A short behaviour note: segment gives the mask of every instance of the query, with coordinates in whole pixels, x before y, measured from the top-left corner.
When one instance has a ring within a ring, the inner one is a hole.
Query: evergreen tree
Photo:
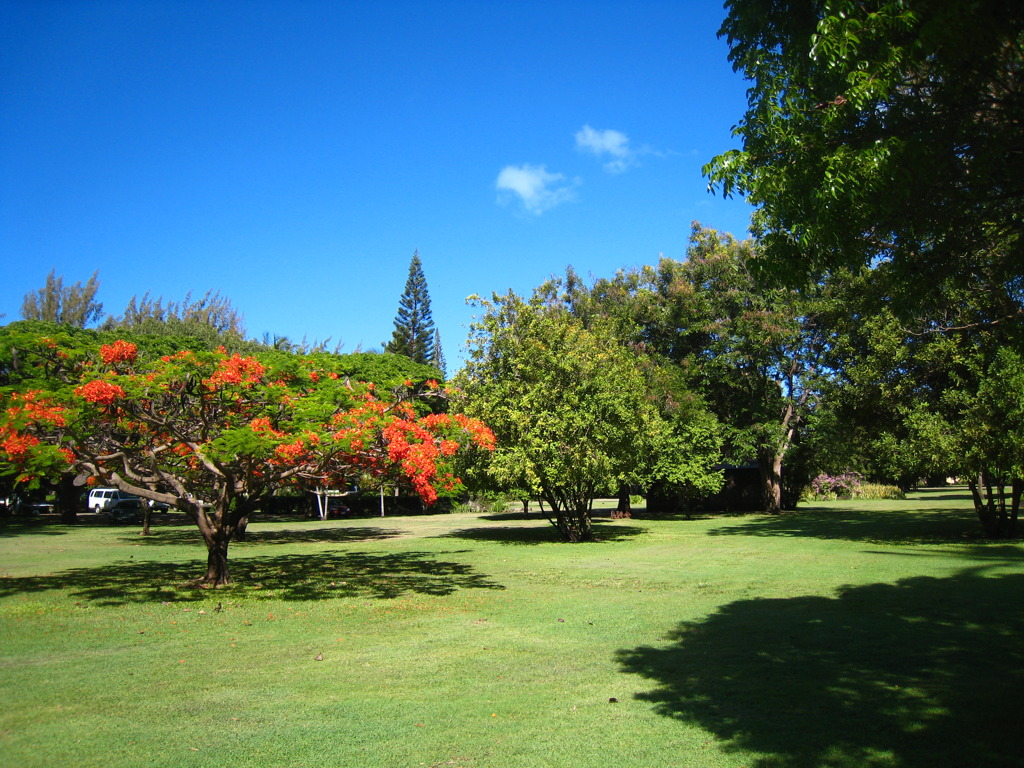
[[[442,372],[447,378],[447,371],[446,360],[443,351],[439,331],[435,329],[433,340],[433,355],[430,364]]]
[[[415,251],[410,264],[409,273],[403,294],[400,299],[398,312],[394,322],[395,327],[392,340],[385,345],[385,352],[395,353],[407,356],[417,363],[430,364],[435,360],[434,343],[435,333],[430,306],[429,294],[418,251]]]

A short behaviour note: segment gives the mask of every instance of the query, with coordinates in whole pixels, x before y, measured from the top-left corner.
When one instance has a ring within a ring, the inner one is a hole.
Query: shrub
[[[466,502],[458,504],[453,510],[455,512],[481,514],[500,514],[506,512],[509,505],[517,500],[516,496],[500,493],[484,493],[473,497]]]
[[[865,483],[861,474],[855,471],[848,470],[838,475],[820,474],[812,480],[810,487],[805,490],[802,497],[804,501],[818,501],[855,498],[868,500],[877,499],[905,499],[903,492],[896,486],[873,483]]]
[[[846,499],[854,497],[862,484],[863,478],[860,473],[849,470],[838,475],[820,474],[812,480],[807,495],[810,500],[825,500]]]
[[[873,483],[863,483],[855,494],[856,498],[868,500],[901,500],[905,499],[905,495],[901,489],[896,486]]]

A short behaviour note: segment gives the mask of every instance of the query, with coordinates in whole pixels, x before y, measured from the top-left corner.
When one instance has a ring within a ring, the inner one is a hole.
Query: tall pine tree
[[[446,360],[443,352],[439,330],[435,330],[433,338],[433,356],[431,362],[432,365],[437,368],[447,377],[447,369]]]
[[[405,355],[417,363],[430,364],[434,362],[434,345],[435,331],[430,306],[429,294],[418,251],[415,251],[410,264],[408,277],[403,294],[400,299],[392,340],[385,345],[385,351]]]

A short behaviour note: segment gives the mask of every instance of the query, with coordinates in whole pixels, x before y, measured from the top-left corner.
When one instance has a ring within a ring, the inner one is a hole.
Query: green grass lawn
[[[6,524],[0,527],[0,765],[22,768],[155,766],[282,767],[453,766],[468,768],[727,766],[739,768],[902,766],[1019,766],[1024,758],[1024,546],[982,541],[964,490],[918,492],[905,502],[825,502],[782,517],[730,516],[601,521],[597,544],[554,543],[551,525],[538,517],[449,515],[339,521],[253,522],[249,541],[231,545],[233,587],[208,592],[182,586],[206,567],[197,531],[168,515],[146,540],[132,527]]]

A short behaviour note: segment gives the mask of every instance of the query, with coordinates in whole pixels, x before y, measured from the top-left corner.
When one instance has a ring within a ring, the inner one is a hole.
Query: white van
[[[139,497],[114,488],[96,488],[89,491],[87,504],[89,512],[98,512],[119,506],[130,506],[121,503],[124,502],[135,502],[136,508],[139,501]]]

